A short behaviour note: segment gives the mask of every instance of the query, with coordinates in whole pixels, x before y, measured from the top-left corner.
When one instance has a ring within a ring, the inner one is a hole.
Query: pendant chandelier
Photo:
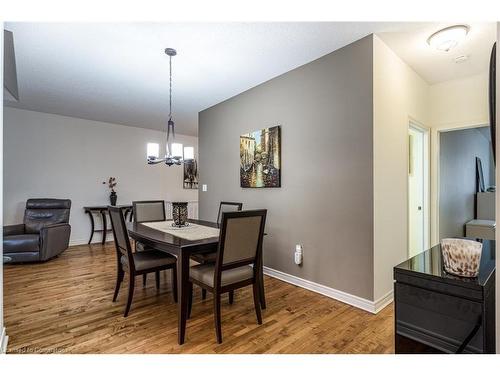
[[[192,162],[194,159],[194,147],[185,147],[180,143],[175,143],[175,135],[174,122],[172,118],[172,57],[177,54],[176,50],[171,48],[166,48],[165,52],[169,57],[170,76],[169,85],[169,118],[167,123],[166,144],[166,153],[163,158],[159,158],[159,143],[147,143],[147,164],[158,164],[164,162],[167,166],[178,165],[185,163]]]

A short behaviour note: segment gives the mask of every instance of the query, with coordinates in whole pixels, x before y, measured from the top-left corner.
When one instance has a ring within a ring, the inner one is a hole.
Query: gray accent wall
[[[486,188],[495,183],[494,167],[489,136],[489,128],[483,128],[449,131],[440,133],[440,138],[439,217],[439,226],[440,238],[465,236],[464,224],[474,218],[474,202],[476,170],[476,156],[482,159],[483,173]]]
[[[273,79],[199,113],[199,156],[200,184],[206,184],[209,191],[199,193],[200,219],[216,220],[219,201],[243,201],[244,209],[268,208],[264,254],[264,266],[363,298],[373,300],[373,37],[368,36],[362,39],[312,62]],[[240,189],[239,174],[239,136],[243,133],[281,124],[282,142],[282,188]],[[294,264],[295,244],[303,244],[304,260],[302,267]]]

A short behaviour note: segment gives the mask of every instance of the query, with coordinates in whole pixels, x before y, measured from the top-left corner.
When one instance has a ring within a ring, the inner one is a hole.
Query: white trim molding
[[[393,291],[391,290],[382,297],[375,301],[371,301],[367,299],[363,298],[329,287],[307,280],[264,266],[264,274],[277,279],[320,294],[361,309],[371,313],[376,314],[393,301]]]
[[[374,312],[375,314],[379,312],[391,303],[393,302],[394,295],[393,294],[393,290],[389,290],[386,294],[375,301],[373,302],[374,304]]]
[[[0,338],[0,354],[5,354],[7,351],[8,337],[6,334],[6,329],[3,327],[1,327]]]
[[[69,244],[69,246],[73,246],[88,245],[88,237],[84,238],[70,239]],[[99,236],[94,236],[97,238],[93,238],[91,244],[101,244],[102,240],[101,235],[97,235]],[[112,237],[112,231],[110,228],[108,231],[107,237],[106,244],[110,243],[114,241]]]

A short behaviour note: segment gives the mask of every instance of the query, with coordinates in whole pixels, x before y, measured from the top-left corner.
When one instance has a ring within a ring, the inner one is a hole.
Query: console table
[[[107,220],[106,216],[108,212],[108,208],[107,204],[102,206],[87,206],[83,207],[84,210],[89,216],[91,224],[91,230],[90,237],[88,243],[89,244],[91,243],[93,236],[95,232],[102,232],[102,244],[104,244],[106,240],[107,234]],[[128,217],[131,222],[133,218],[133,210],[132,205],[119,205],[115,207],[122,208],[126,221]],[[97,214],[100,215],[102,222],[102,229],[95,229],[95,224],[93,214]]]
[[[440,244],[394,267],[395,345],[395,353],[495,353],[495,241],[484,240],[478,278],[462,278],[444,272]]]

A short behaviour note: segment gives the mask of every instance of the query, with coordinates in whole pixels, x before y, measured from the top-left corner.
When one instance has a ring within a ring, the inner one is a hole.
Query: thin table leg
[[[91,223],[91,231],[90,238],[88,242],[88,244],[90,244],[92,240],[94,234],[95,226],[95,225],[92,213],[91,211],[87,211],[88,216],[89,215]]]
[[[102,245],[104,245],[106,241],[107,233],[107,226],[106,211],[101,211],[101,213],[103,226],[102,230],[103,229]]]
[[[183,344],[185,339],[186,323],[188,311],[188,301],[189,297],[188,293],[189,271],[189,254],[186,252],[181,250],[177,258],[177,272],[178,300],[177,304],[178,310],[178,341],[179,345]]]

